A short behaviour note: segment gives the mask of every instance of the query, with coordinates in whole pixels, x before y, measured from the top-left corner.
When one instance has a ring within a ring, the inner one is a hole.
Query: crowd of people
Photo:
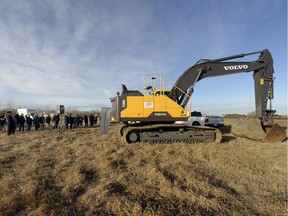
[[[67,129],[82,127],[94,127],[97,123],[99,118],[97,114],[84,114],[86,115],[72,114],[73,113],[63,115],[57,114],[42,114],[40,115],[36,114],[33,116],[29,114],[24,116],[23,114],[17,114],[13,115],[12,112],[4,112],[0,117],[0,130],[7,132],[8,135],[14,134],[17,129],[19,132],[30,131],[34,129],[36,131],[40,130],[44,130],[59,129],[60,125],[65,127]]]

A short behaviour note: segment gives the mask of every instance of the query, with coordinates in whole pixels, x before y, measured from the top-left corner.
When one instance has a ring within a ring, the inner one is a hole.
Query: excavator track
[[[214,128],[210,127],[192,126],[172,124],[159,124],[155,125],[135,126],[128,126],[126,125],[122,127],[120,131],[124,138],[127,143],[135,143],[139,142],[150,143],[173,143],[177,142],[192,143],[197,143],[202,142],[207,143],[216,142],[220,142],[222,137],[220,131]]]

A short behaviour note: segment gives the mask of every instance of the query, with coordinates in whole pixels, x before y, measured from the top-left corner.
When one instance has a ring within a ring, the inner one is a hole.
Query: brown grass
[[[0,132],[0,215],[285,215],[287,211],[287,142],[271,144],[253,141],[233,136],[229,131],[224,132],[224,143],[198,144],[141,144],[127,145],[118,134],[118,126],[112,126],[108,135],[100,135],[99,128],[82,128],[64,131],[62,139],[57,139],[59,132],[55,131],[45,131],[17,133],[9,137],[4,133]]]

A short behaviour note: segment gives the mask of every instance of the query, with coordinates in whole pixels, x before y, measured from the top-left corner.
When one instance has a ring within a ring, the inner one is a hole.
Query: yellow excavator
[[[273,118],[276,111],[272,109],[273,90],[274,78],[273,60],[270,51],[266,49],[261,51],[231,56],[212,60],[206,59],[201,59],[194,65],[186,70],[173,85],[172,90],[165,90],[163,86],[163,81],[160,75],[146,75],[144,82],[144,91],[130,90],[123,84],[121,93],[118,92],[116,97],[111,98],[112,107],[110,111],[110,117],[112,122],[120,122],[124,124],[119,131],[128,143],[143,142],[155,143],[188,142],[213,142],[221,140],[221,135],[217,129],[209,127],[175,124],[176,121],[186,121],[189,116],[189,112],[186,107],[193,93],[195,84],[199,81],[205,78],[247,72],[253,72],[255,91],[255,106],[256,104],[255,118],[233,125],[232,130],[236,131],[237,135],[253,139],[264,140],[270,142],[274,142],[283,141],[286,137],[286,131],[277,124],[274,124]],[[235,59],[256,54],[260,54],[256,61],[241,62],[229,61]],[[150,77],[150,83],[146,81]],[[271,105],[267,108],[268,103]]]

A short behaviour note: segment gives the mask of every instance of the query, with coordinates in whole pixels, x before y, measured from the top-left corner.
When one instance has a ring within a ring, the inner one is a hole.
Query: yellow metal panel
[[[153,101],[153,108],[152,110],[155,112],[168,112],[172,117],[177,118],[181,117],[186,116],[188,115],[188,111],[184,109],[178,104],[174,101],[169,98],[169,97],[163,95],[161,96],[153,96],[145,97],[144,101]],[[149,116],[151,113],[151,109],[146,109],[144,107],[144,116]]]
[[[128,103],[126,105],[127,108],[121,112],[121,117],[124,118],[130,117],[133,118],[142,118],[143,116],[143,97],[141,96],[128,96],[127,99],[128,100],[124,102]]]
[[[171,116],[175,118],[182,117],[184,117],[188,116],[188,111],[182,107],[174,101],[167,97],[167,101],[166,104],[167,108],[166,108]]]
[[[155,103],[155,107],[154,110],[157,111],[161,112],[162,110],[162,112],[167,111],[168,113],[167,106],[167,99],[169,99],[169,100],[171,99],[166,96],[155,96],[154,99]]]
[[[188,111],[166,96],[128,96],[126,102],[125,100],[126,106],[127,108],[121,112],[121,117],[124,118],[147,118],[153,112],[166,112],[170,114],[173,118],[185,117],[188,116]]]

